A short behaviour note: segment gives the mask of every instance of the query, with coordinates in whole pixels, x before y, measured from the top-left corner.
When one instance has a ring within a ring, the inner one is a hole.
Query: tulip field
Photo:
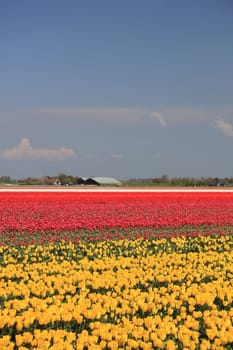
[[[58,192],[0,192],[0,350],[42,350],[135,349],[180,350],[233,349],[233,191],[142,192],[100,191],[70,191]]]

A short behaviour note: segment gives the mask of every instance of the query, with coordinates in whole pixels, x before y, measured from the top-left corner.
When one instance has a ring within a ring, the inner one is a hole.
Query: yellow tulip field
[[[125,349],[145,350],[149,349],[164,350],[182,350],[233,349],[233,235],[231,221],[233,209],[232,195],[226,202],[222,200],[217,210],[215,205],[211,208],[206,204],[206,217],[210,223],[205,225],[202,220],[201,212],[188,207],[199,226],[186,226],[177,227],[167,226],[161,221],[164,217],[160,210],[159,220],[164,227],[137,227],[128,225],[126,231],[122,227],[96,228],[86,232],[75,228],[69,232],[55,229],[42,232],[43,237],[61,237],[57,240],[50,238],[44,243],[33,242],[34,237],[39,237],[40,232],[35,232],[35,222],[32,229],[18,230],[9,228],[1,231],[3,242],[0,246],[0,350],[78,350],[101,349],[106,350]],[[42,217],[39,203],[35,201],[37,210],[33,211],[33,218]],[[23,214],[27,221],[23,203],[17,207],[19,219]],[[221,215],[214,220],[216,213],[225,211],[224,222]],[[182,212],[186,221],[188,216],[182,203]],[[101,237],[101,232],[108,232],[108,239]],[[10,208],[5,216],[10,223]],[[43,212],[43,224],[45,226],[46,211]],[[135,220],[141,209],[138,204]],[[176,210],[170,209],[175,220]],[[176,199],[175,205],[179,213],[179,206]],[[149,237],[145,236],[146,229],[150,232]],[[144,210],[143,216],[148,220],[148,216]],[[11,208],[13,200],[6,205]],[[147,202],[143,201],[143,211]],[[76,225],[74,215],[72,225]],[[129,223],[134,219],[127,217]],[[154,204],[150,201],[148,207]],[[180,215],[179,223],[183,220]]]

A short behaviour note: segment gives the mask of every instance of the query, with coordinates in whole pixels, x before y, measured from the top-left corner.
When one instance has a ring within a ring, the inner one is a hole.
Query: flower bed
[[[229,236],[199,237],[147,240],[132,240],[80,243],[79,245],[65,242],[46,246],[10,247],[1,247],[2,261],[0,292],[0,349],[7,349],[116,349],[210,349],[233,348],[233,254],[233,237]]]
[[[233,349],[233,244],[232,225],[233,199],[232,194],[123,194],[29,194],[14,194],[0,196],[1,216],[0,276],[0,350],[22,350],[127,349],[191,349],[195,350],[214,349]],[[79,226],[80,218],[91,226]]]
[[[216,232],[223,233],[232,233],[233,221],[233,193],[227,193],[102,193],[64,193],[0,193],[0,242],[8,244],[37,244],[53,242],[63,239],[78,241],[80,239],[102,239],[106,237],[111,239],[111,233],[114,238],[118,238],[117,231],[120,238],[132,238],[143,235],[153,237],[153,231],[156,236],[169,233],[191,233],[195,234]]]

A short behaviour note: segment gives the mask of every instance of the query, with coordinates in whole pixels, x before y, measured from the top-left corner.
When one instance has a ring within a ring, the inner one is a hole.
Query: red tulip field
[[[96,240],[122,238],[147,237],[166,233],[171,236],[177,233],[190,234],[208,234],[232,232],[233,222],[233,193],[206,193],[194,192],[182,193],[169,193],[101,192],[85,192],[79,193],[69,192],[61,193],[57,192],[51,193],[19,192],[21,193],[0,193],[0,236],[2,244],[21,244],[44,243],[70,239],[77,241],[81,239]]]
[[[103,192],[71,192],[9,192],[0,192],[0,349],[24,350],[127,349],[191,349],[195,350],[214,349],[233,349],[233,193],[229,191],[189,192]]]

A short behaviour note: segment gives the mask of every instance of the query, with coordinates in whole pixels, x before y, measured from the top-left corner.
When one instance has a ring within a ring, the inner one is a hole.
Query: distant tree
[[[0,178],[0,182],[4,182],[7,183],[11,182],[11,180],[10,176],[1,176]]]
[[[161,178],[153,178],[152,181],[152,183],[157,184],[161,183]]]
[[[165,174],[161,176],[160,179],[161,183],[166,183],[164,184],[169,183],[169,179],[168,175]]]
[[[170,180],[170,182],[172,186],[176,186],[180,185],[180,179],[176,177],[172,177]]]
[[[67,174],[62,173],[60,174],[59,174],[58,178],[62,186],[63,185],[73,185],[78,183],[78,179],[80,178],[76,177],[75,177],[71,175],[67,175]]]
[[[19,184],[30,185],[41,185],[41,180],[37,178],[34,178],[28,177],[24,179],[18,181]]]

